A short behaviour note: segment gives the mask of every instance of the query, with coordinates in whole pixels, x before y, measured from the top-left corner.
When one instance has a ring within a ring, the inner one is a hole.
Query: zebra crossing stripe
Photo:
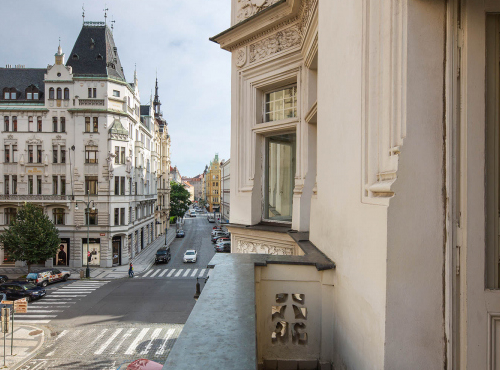
[[[183,269],[179,269],[176,275],[174,276],[177,277],[182,273]]]
[[[147,354],[151,348],[153,344],[153,343],[159,335],[162,329],[163,328],[156,328],[150,338],[149,342],[145,349],[141,352],[139,353],[142,355]]]
[[[101,347],[96,351],[93,353],[98,355],[103,353],[104,351],[111,343],[120,333],[123,329],[124,328],[118,328],[120,329],[116,329],[116,330]]]
[[[199,269],[194,269],[193,273],[192,273],[191,277],[194,277],[196,274],[198,270]]]
[[[177,269],[173,269],[168,273],[167,277],[171,277],[172,275],[176,270]]]
[[[149,328],[144,328],[144,330],[143,328],[137,337],[136,337],[132,343],[125,352],[126,355],[130,355],[134,353],[136,348],[138,344],[144,337],[149,330]]]
[[[111,353],[111,354],[115,354],[118,350],[119,348],[127,338],[131,336],[132,332],[136,329],[135,328],[131,328],[127,330],[127,331],[123,336],[120,341],[116,346]]]
[[[149,277],[153,277],[158,274],[161,270],[157,270]]]
[[[157,277],[163,277],[163,275],[165,275],[167,273],[168,269],[167,269],[163,270],[163,272]]]
[[[83,351],[79,354],[82,355],[86,350],[86,349],[90,348],[102,338],[108,330],[109,329],[104,329],[91,343],[89,346],[84,347]]]
[[[199,275],[199,277],[202,277],[205,272],[206,269],[201,269],[201,271]]]
[[[61,338],[65,336],[68,332],[68,330],[63,330],[56,338],[53,344],[51,345],[55,345],[55,342],[59,340]],[[56,350],[52,351],[45,356],[49,357],[52,356],[55,352],[55,351]]]
[[[152,270],[151,270],[147,272],[141,277],[146,277],[152,272],[154,271]]]
[[[155,355],[161,355],[165,352],[166,346],[167,343],[170,337],[174,332],[176,330],[172,329],[169,329],[166,334],[160,347],[156,352]]]
[[[189,269],[187,269],[185,273],[184,272],[183,277],[185,277],[192,271]]]

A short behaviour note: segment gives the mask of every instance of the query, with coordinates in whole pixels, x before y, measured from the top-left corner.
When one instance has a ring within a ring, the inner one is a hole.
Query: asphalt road
[[[194,218],[186,218],[183,226],[186,236],[175,240],[171,245],[172,260],[167,264],[153,265],[151,270],[133,278],[118,279],[107,282],[73,282],[54,284],[47,295],[29,308],[32,310],[37,307],[55,317],[50,318],[50,322],[39,325],[47,328],[46,342],[38,354],[21,369],[117,369],[120,364],[139,358],[145,358],[164,363],[167,356],[189,315],[195,303],[194,299],[196,276],[207,276],[206,266],[214,254],[214,249],[210,239],[210,232],[214,224],[209,224],[204,214]],[[182,259],[184,252],[189,249],[196,249],[198,253],[198,261],[192,264],[183,264]]]

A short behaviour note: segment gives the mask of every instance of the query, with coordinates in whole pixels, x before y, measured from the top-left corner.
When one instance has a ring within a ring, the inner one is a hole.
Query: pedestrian
[[[131,278],[134,276],[133,267],[132,261],[131,263],[130,261],[129,269],[128,273]]]

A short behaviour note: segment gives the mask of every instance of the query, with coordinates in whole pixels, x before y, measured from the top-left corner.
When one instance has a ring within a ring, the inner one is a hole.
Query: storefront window
[[[100,239],[96,239],[90,238],[87,246],[87,239],[83,237],[82,242],[82,254],[83,258],[82,259],[83,265],[87,265],[87,261],[89,265],[95,265],[100,266]]]

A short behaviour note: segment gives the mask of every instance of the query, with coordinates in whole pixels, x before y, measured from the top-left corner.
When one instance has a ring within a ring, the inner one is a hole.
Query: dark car
[[[215,249],[217,253],[230,253],[231,251],[231,246],[230,242],[225,242],[217,245]]]
[[[171,257],[170,249],[168,246],[167,248],[163,248],[159,249],[156,253],[155,259],[155,263],[167,263],[170,261]]]
[[[182,230],[177,230],[176,234],[176,238],[183,238],[185,236],[185,232]]]
[[[9,280],[7,276],[8,275],[0,275],[0,283],[4,283],[8,281]]]
[[[15,300],[25,298],[29,302],[34,300],[39,299],[46,295],[46,291],[45,289],[34,284],[29,282],[19,282],[15,281],[13,282],[5,283],[0,285],[0,293],[4,293],[7,297],[8,300]]]
[[[37,272],[29,273],[26,277],[26,281],[40,286],[45,287],[50,283],[54,283],[60,281],[67,281],[71,274],[71,272],[67,271],[62,271],[56,268],[50,269],[44,269]]]

